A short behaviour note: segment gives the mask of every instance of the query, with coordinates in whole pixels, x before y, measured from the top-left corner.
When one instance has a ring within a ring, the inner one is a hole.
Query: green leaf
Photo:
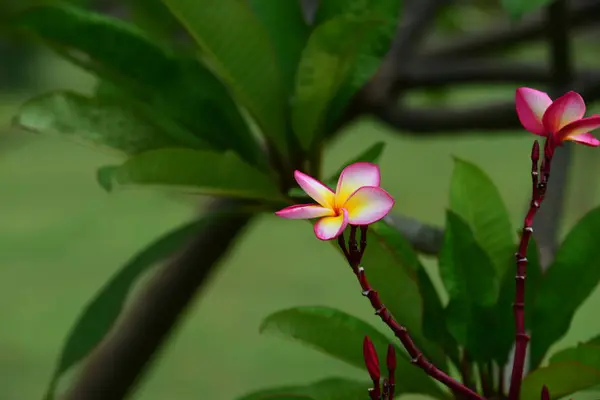
[[[587,388],[600,384],[600,370],[583,365],[577,362],[569,362],[561,361],[533,371],[526,376],[522,383],[521,394],[521,399],[526,400],[535,400],[539,399],[543,386],[546,385],[550,391],[550,400],[557,400],[563,397]]]
[[[233,91],[241,103],[249,110],[264,133],[282,154],[287,154],[288,146],[286,139],[285,106],[287,102],[282,74],[278,64],[274,46],[270,41],[268,32],[244,1],[238,0],[223,1],[219,0],[162,0],[185,27],[200,47],[209,62]]]
[[[260,332],[274,333],[287,338],[292,338],[356,367],[362,370],[366,369],[362,352],[362,345],[365,336],[369,336],[373,343],[380,357],[385,357],[389,340],[381,333],[369,324],[357,318],[336,309],[325,307],[296,307],[271,314],[261,323]],[[404,356],[398,363],[397,376],[404,377],[397,382],[397,393],[424,393],[443,398],[443,394],[433,381],[422,371],[409,363],[403,351],[396,347],[397,354]]]
[[[328,21],[314,29],[302,54],[298,68],[292,108],[291,120],[293,129],[300,142],[305,149],[309,149],[322,134],[327,110],[342,84],[347,78],[358,56],[358,51],[367,31],[372,28],[376,21],[373,17],[359,19],[351,17],[340,17]]]
[[[126,5],[130,12],[131,21],[137,26],[145,31],[149,37],[162,43],[166,46],[173,46],[175,41],[174,38],[180,25],[176,19],[172,15],[161,0],[126,0]]]
[[[56,135],[81,143],[94,145],[128,154],[134,154],[155,149],[188,145],[199,148],[207,146],[194,136],[172,137],[149,121],[115,101],[103,101],[88,98],[74,93],[61,91],[48,94],[37,97],[25,103],[18,112],[13,121],[16,126],[38,133]]]
[[[166,52],[134,26],[117,19],[68,6],[45,5],[30,8],[11,20],[11,26],[38,38],[67,59],[106,80],[137,101],[139,111],[156,123],[165,118],[176,122],[170,124],[165,121],[160,127],[167,127],[174,131],[185,129],[191,135],[195,135],[217,149],[233,149],[248,162],[259,164],[263,158],[259,147],[224,85],[207,69],[196,60],[182,59]]]
[[[208,221],[218,217],[212,213],[199,220],[177,228],[158,239],[141,251],[126,264],[112,277],[86,306],[70,331],[61,351],[58,362],[52,374],[51,381],[46,392],[45,399],[52,399],[61,376],[90,352],[104,337],[120,314],[126,299],[136,281],[154,265],[170,256],[182,246],[195,233],[204,228]]]
[[[439,257],[439,266],[441,277],[449,296],[450,300],[447,310],[447,321],[449,329],[460,344],[467,348],[474,361],[487,361],[493,357],[491,335],[486,333],[489,322],[493,318],[490,314],[497,300],[499,289],[493,266],[489,258],[476,242],[472,232],[464,220],[459,216],[451,211],[447,211],[444,238],[444,242]]]
[[[508,212],[496,187],[491,180],[480,168],[469,162],[456,158],[451,181],[449,202],[451,211],[459,216],[469,225],[477,242],[488,255],[494,265],[497,277],[501,279],[514,260],[513,254],[515,250],[513,233]]]
[[[274,46],[286,89],[286,95],[290,96],[293,89],[294,79],[302,51],[309,37],[310,30],[304,19],[301,7],[299,1],[263,0],[248,0],[252,9],[262,24],[267,29],[270,38]]]
[[[551,365],[558,362],[569,361],[577,362],[584,365],[600,370],[600,346],[596,344],[591,344],[587,342],[578,345],[574,347],[568,348],[558,352],[552,356],[549,362]]]
[[[148,185],[178,188],[191,193],[220,196],[225,196],[266,200],[281,200],[276,182],[269,176],[247,164],[231,152],[222,153],[172,148],[146,152],[131,158],[112,172],[112,182],[121,185]]]
[[[332,125],[341,115],[352,97],[361,88],[372,78],[379,68],[383,59],[387,54],[394,38],[402,8],[403,1],[399,0],[329,0],[321,2],[315,18],[317,26],[340,16],[353,16],[357,18],[363,18],[376,15],[380,22],[367,32],[359,47],[357,58],[347,78],[342,85],[331,105],[328,117],[328,127]]]
[[[387,243],[388,247],[402,263],[415,271],[419,289],[423,302],[423,333],[426,338],[440,345],[452,361],[459,364],[457,343],[448,330],[446,323],[446,317],[444,308],[440,298],[427,272],[419,260],[418,256],[409,243],[398,230],[385,221],[380,221],[371,225],[369,229],[379,236]]]
[[[366,382],[358,382],[341,378],[328,378],[308,385],[292,385],[279,387],[258,391],[242,397],[237,400],[285,400],[289,399],[310,400],[364,400],[367,389],[373,385]]]
[[[530,13],[550,4],[552,0],[501,0],[502,6],[512,19],[518,19],[525,15],[525,14]]]
[[[500,293],[495,312],[490,313],[496,316],[493,322],[493,326],[488,329],[494,332],[495,359],[500,365],[504,365],[508,360],[508,355],[515,341],[514,314],[512,306],[515,299],[515,279],[514,274],[516,266],[512,269],[513,273],[506,273],[501,283]],[[533,314],[537,297],[543,274],[540,260],[538,247],[533,237],[531,237],[528,245],[527,256],[528,262],[527,269],[525,299],[526,308],[525,317],[525,326],[528,331],[532,328]]]
[[[438,345],[426,339],[424,331],[424,313],[425,301],[421,296],[417,272],[407,264],[410,261],[401,259],[377,226],[383,224],[378,222],[370,226],[367,249],[364,255],[362,263],[372,287],[377,290],[383,302],[394,316],[398,322],[407,327],[413,339],[417,345],[432,362],[440,369],[447,370],[447,361],[443,351]]]
[[[113,187],[112,176],[119,167],[112,165],[107,165],[98,168],[96,172],[96,179],[98,183],[104,190],[108,192],[112,191]]]
[[[536,366],[540,363],[550,346],[567,333],[574,314],[597,286],[600,279],[600,248],[597,244],[597,239],[600,235],[600,206],[586,214],[573,228],[568,234],[558,251],[554,260],[543,277],[533,310],[532,337],[535,337],[530,346],[532,365]]]

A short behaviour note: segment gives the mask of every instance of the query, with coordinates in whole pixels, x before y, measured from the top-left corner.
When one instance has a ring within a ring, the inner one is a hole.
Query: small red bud
[[[541,400],[550,400],[550,394],[547,386],[545,384],[542,389],[541,398]]]
[[[376,351],[374,346],[372,342],[368,336],[365,336],[363,343],[363,354],[366,366],[369,374],[373,382],[378,382],[380,378],[380,372],[378,359]]]
[[[389,371],[394,371],[396,368],[396,355],[394,347],[392,344],[388,345],[386,363],[387,361],[387,367]]]
[[[531,154],[531,158],[533,162],[537,162],[539,159],[540,151],[539,144],[538,140],[535,140],[533,145]]]

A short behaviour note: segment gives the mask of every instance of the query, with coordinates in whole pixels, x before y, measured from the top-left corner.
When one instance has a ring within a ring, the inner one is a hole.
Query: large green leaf
[[[135,25],[144,30],[149,37],[162,43],[166,46],[171,45],[178,44],[176,35],[181,33],[177,31],[182,27],[179,23],[168,10],[161,0],[125,0],[126,5],[130,13],[131,20]]]
[[[500,293],[495,312],[490,313],[495,316],[493,327],[489,329],[494,332],[495,359],[500,365],[504,365],[508,360],[509,352],[515,341],[514,313],[512,305],[515,299],[515,285],[516,263],[511,273],[506,273],[501,283]],[[527,265],[525,300],[526,307],[525,316],[525,326],[527,330],[531,330],[533,317],[533,311],[543,274],[541,266],[538,247],[533,237],[530,240],[527,252],[528,266]]]
[[[168,188],[177,188],[191,193],[265,200],[281,200],[275,180],[243,161],[232,152],[219,153],[208,151],[200,151],[188,149],[173,148],[150,151],[132,157],[120,166],[110,170],[112,181],[119,185],[145,185],[160,186]]]
[[[284,337],[294,339],[365,371],[365,365],[362,350],[362,345],[365,335],[370,337],[379,355],[385,356],[389,341],[385,336],[369,324],[344,312],[329,307],[297,307],[274,313],[266,318],[261,325],[260,332],[275,333]],[[404,356],[402,361],[398,362],[398,378],[397,389],[398,393],[423,393],[443,398],[444,394],[428,376],[420,369],[410,364]],[[397,354],[405,355],[403,351],[396,347]]]
[[[600,235],[600,206],[586,214],[573,228],[568,234],[558,251],[555,258],[542,279],[533,311],[532,338],[530,346],[532,365],[537,366],[541,361],[551,345],[567,333],[572,319],[576,311],[584,302],[597,286],[600,279],[600,248],[597,244],[597,240]]]
[[[558,362],[569,361],[577,362],[590,367],[600,370],[600,346],[596,344],[592,344],[588,343],[582,343],[576,346],[562,350],[554,354],[550,359],[549,363],[551,365]]]
[[[380,221],[371,225],[370,229],[387,243],[388,247],[402,263],[415,271],[419,289],[423,302],[423,333],[427,339],[439,344],[444,350],[449,358],[456,363],[458,363],[458,350],[457,343],[448,330],[444,308],[440,298],[427,272],[421,263],[416,252],[398,230],[385,221]]]
[[[539,400],[542,389],[545,384],[548,387],[551,400],[557,400],[563,397],[591,387],[600,384],[600,370],[576,362],[568,361],[561,361],[533,371],[526,376],[522,383],[521,394],[520,398],[523,400]]]
[[[341,378],[328,378],[306,385],[294,385],[284,386],[258,391],[242,397],[237,400],[286,400],[290,399],[307,400],[364,400],[368,389],[372,384],[365,382],[359,382]]]
[[[376,227],[378,223],[371,225],[367,249],[364,255],[362,262],[371,285],[379,294],[383,303],[387,306],[398,322],[407,327],[415,343],[436,366],[443,370],[447,370],[447,361],[443,351],[438,345],[426,339],[424,331],[424,313],[425,301],[421,296],[417,272],[405,263],[409,262],[399,257],[397,252]]]
[[[131,95],[148,118],[168,116],[190,132],[218,149],[233,149],[249,162],[259,164],[262,158],[260,150],[224,85],[208,70],[196,60],[179,58],[165,51],[135,27],[117,19],[67,6],[45,5],[31,8],[12,19],[11,26],[26,32],[43,41],[51,48],[76,64],[113,83],[123,92]]]
[[[515,250],[513,232],[507,210],[496,187],[491,180],[480,168],[469,162],[455,158],[450,190],[449,208],[464,220],[470,227],[478,244],[489,256],[495,268],[497,277],[502,278],[514,259],[513,255]]]
[[[117,150],[126,154],[134,154],[150,150],[168,147],[185,146],[200,148],[207,147],[200,139],[183,131],[181,136],[176,138],[160,129],[154,124],[132,111],[125,108],[119,103],[88,98],[74,93],[61,91],[40,96],[28,101],[21,107],[13,121],[16,126],[38,133],[56,135],[78,142]]]
[[[367,31],[373,27],[375,21],[372,16],[368,18],[340,17],[328,21],[314,29],[302,54],[297,72],[291,119],[293,129],[303,147],[308,150],[323,132],[326,114],[330,103],[334,98],[343,82],[347,79],[358,56],[358,51]]]
[[[494,318],[491,314],[498,297],[499,287],[494,268],[488,256],[477,243],[472,232],[466,222],[459,215],[447,210],[444,241],[439,257],[439,264],[440,274],[449,296],[450,300],[447,310],[447,322],[450,331],[460,344],[466,347],[474,361],[488,361],[493,357],[492,334],[485,333],[489,327],[489,320]]]
[[[162,0],[187,29],[200,47],[208,61],[234,92],[241,103],[249,110],[264,133],[275,145],[282,154],[287,154],[288,146],[286,139],[285,106],[287,102],[282,74],[278,64],[274,46],[270,41],[268,32],[244,0]]]
[[[352,96],[372,78],[379,68],[382,61],[388,52],[396,32],[403,1],[399,0],[328,0],[321,2],[315,18],[317,24],[322,24],[331,19],[342,16],[352,16],[360,18],[370,15],[376,15],[380,22],[367,32],[365,38],[361,42],[357,58],[349,75],[342,85],[330,108],[328,120],[332,123],[339,118]]]
[[[46,400],[53,398],[56,387],[61,376],[89,353],[102,339],[110,329],[121,312],[126,299],[132,287],[141,276],[157,263],[165,259],[181,248],[192,235],[205,227],[208,221],[219,217],[213,214],[205,217],[195,222],[189,223],[170,232],[155,241],[141,251],[119,270],[100,290],[86,306],[70,331],[64,344],[45,396]]]
[[[270,38],[274,46],[288,96],[292,93],[294,79],[300,58],[301,53],[308,39],[310,31],[304,19],[299,1],[263,0],[248,0],[252,9],[262,24],[267,29]]]
[[[517,19],[521,17],[525,14],[535,11],[551,3],[552,0],[501,0],[502,7],[506,10],[510,17],[514,19]]]

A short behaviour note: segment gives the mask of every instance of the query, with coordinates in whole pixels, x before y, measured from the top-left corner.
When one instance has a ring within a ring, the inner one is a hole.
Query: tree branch
[[[231,247],[251,219],[249,214],[232,213],[217,218],[193,239],[183,252],[154,276],[150,281],[117,327],[105,339],[89,357],[82,371],[64,398],[68,400],[91,400],[122,399],[130,392],[146,370],[156,353],[172,332],[200,287],[206,283],[214,268]],[[224,213],[229,210],[235,211],[241,202],[225,199],[216,201],[204,211],[210,213]]]
[[[503,23],[484,32],[469,34],[447,43],[443,43],[427,51],[422,54],[432,62],[438,59],[472,56],[494,53],[518,45],[544,38],[546,34],[546,21],[543,15],[539,14],[523,20],[517,23]],[[580,29],[596,24],[600,13],[600,2],[593,0],[582,0],[576,2],[572,0],[572,6],[565,10],[566,21],[575,29]]]

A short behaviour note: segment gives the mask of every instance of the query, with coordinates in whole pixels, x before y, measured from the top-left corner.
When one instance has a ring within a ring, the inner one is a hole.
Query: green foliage
[[[488,255],[494,266],[498,278],[503,277],[505,272],[511,265],[515,248],[512,230],[508,213],[497,188],[491,180],[480,168],[469,162],[455,158],[450,190],[450,209],[464,220],[472,230],[476,241]]]
[[[294,131],[303,147],[309,150],[315,141],[322,137],[326,113],[329,105],[352,70],[357,58],[359,48],[366,35],[367,31],[373,27],[374,22],[373,17],[359,19],[347,17],[339,17],[325,22],[314,29],[302,54],[297,72],[295,89],[292,106],[291,120]]]
[[[270,40],[268,31],[252,12],[248,4],[242,1],[202,0],[162,0],[185,27],[199,46],[205,59],[228,85],[242,105],[250,111],[264,134],[273,142],[281,154],[289,154],[285,117],[285,87],[273,45]]]
[[[30,8],[17,16],[11,21],[11,26],[36,37],[69,60],[113,84],[122,95],[126,94],[132,100],[137,100],[138,111],[164,129],[179,137],[194,135],[218,150],[233,149],[248,162],[259,164],[263,158],[259,148],[225,87],[212,73],[197,61],[179,57],[169,53],[154,43],[135,27],[119,20],[71,7],[47,5]]]
[[[376,18],[379,22],[366,32],[358,50],[356,61],[348,77],[343,83],[337,95],[332,104],[328,117],[328,125],[330,129],[341,115],[343,111],[354,94],[370,80],[379,68],[383,59],[387,54],[395,34],[403,3],[401,0],[330,0],[321,2],[314,22],[319,25],[335,18],[343,16],[347,17],[364,18],[368,16]]]
[[[267,317],[261,325],[260,331],[278,334],[298,341],[323,352],[360,369],[364,370],[365,366],[362,351],[362,344],[365,336],[369,336],[375,346],[378,354],[383,356],[386,354],[389,341],[384,335],[367,323],[357,318],[336,309],[325,307],[298,307],[277,312]],[[403,351],[396,347],[397,354],[404,356],[398,363],[397,375],[403,378],[398,380],[397,393],[422,393],[431,395],[438,398],[444,398],[444,395],[433,381],[421,370],[411,365],[406,358]]]
[[[99,343],[110,329],[121,312],[126,299],[136,281],[146,272],[158,262],[165,260],[181,247],[191,236],[205,227],[208,221],[217,218],[217,215],[213,214],[196,221],[177,228],[158,239],[137,254],[112,277],[86,306],[69,333],[61,351],[58,362],[52,374],[52,378],[45,395],[45,399],[52,399],[58,383],[61,376],[82,359]]]
[[[543,386],[546,385],[550,391],[550,400],[557,400],[581,390],[600,384],[600,370],[583,365],[577,362],[569,361],[561,361],[549,365],[549,366],[537,369],[527,375],[522,382],[521,399],[526,400],[538,400]]]
[[[516,19],[520,18],[526,14],[537,10],[541,8],[550,4],[553,0],[501,0],[502,7],[506,10],[511,18]]]
[[[295,75],[302,51],[305,46],[309,36],[310,30],[304,19],[299,1],[261,0],[248,0],[253,12],[254,12],[262,24],[267,30],[275,50],[286,88],[286,95],[290,96],[293,89]]]
[[[309,400],[364,400],[366,394],[368,389],[372,384],[365,382],[359,382],[341,378],[328,378],[308,385],[296,386],[285,386],[258,391],[242,397],[237,400],[284,400],[288,399]]]
[[[444,243],[439,256],[439,263],[440,273],[450,299],[446,311],[449,330],[461,345],[466,347],[474,361],[487,361],[494,357],[493,339],[494,335],[488,332],[489,326],[488,320],[493,318],[491,313],[498,297],[499,287],[495,271],[490,259],[477,243],[472,232],[466,222],[459,216],[451,211],[447,211],[445,228]]]
[[[133,157],[120,166],[111,171],[111,180],[118,185],[150,185],[182,190],[188,193],[266,200],[282,200],[275,180],[270,176],[247,164],[231,152],[220,153],[177,148],[149,151]]]
[[[416,274],[419,289],[423,304],[423,333],[426,338],[440,345],[451,360],[458,364],[458,350],[457,343],[448,330],[444,308],[440,298],[427,272],[421,263],[417,255],[403,236],[393,227],[384,221],[380,221],[370,226],[370,230],[384,240],[389,250],[396,256],[400,263],[412,269]]]
[[[568,331],[572,318],[576,311],[597,286],[600,279],[600,249],[597,243],[597,239],[600,235],[600,206],[585,215],[570,231],[559,249],[553,262],[550,266],[542,279],[533,310],[532,336],[536,340],[532,340],[530,349],[532,365],[536,366],[540,363],[550,346],[564,335]]]
[[[200,148],[204,148],[208,146],[192,135],[181,138],[171,137],[150,121],[131,110],[124,108],[117,102],[89,98],[70,92],[53,92],[30,100],[23,105],[14,119],[14,124],[24,129],[38,133],[56,135],[83,143],[120,151],[126,154],[135,154],[146,151],[168,147],[185,146]]]

